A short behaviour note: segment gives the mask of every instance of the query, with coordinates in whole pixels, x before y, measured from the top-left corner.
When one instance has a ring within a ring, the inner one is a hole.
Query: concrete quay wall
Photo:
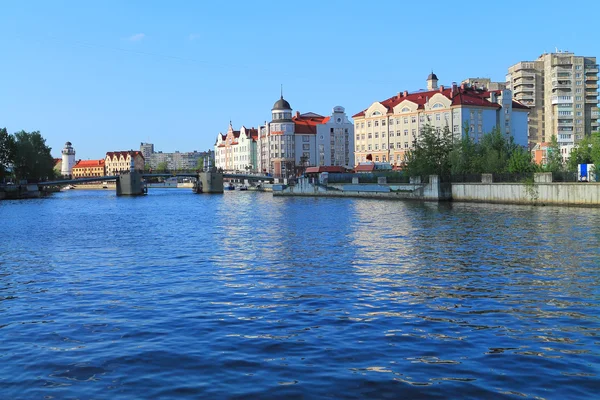
[[[473,202],[541,205],[596,206],[600,206],[600,183],[453,183],[452,188],[452,201],[463,202]]]

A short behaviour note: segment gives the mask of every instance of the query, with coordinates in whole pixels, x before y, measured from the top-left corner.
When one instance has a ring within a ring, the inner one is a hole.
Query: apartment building
[[[334,107],[331,115],[326,117],[312,112],[304,113],[297,111],[293,115],[291,104],[282,97],[274,105],[271,111],[272,115],[272,121],[259,127],[258,132],[257,158],[259,171],[272,174],[277,177],[289,177],[295,175],[297,167],[320,166],[340,166],[348,168],[353,167],[354,127],[341,106]]]
[[[239,131],[234,130],[230,121],[227,133],[223,134],[219,133],[215,145],[215,166],[224,170],[232,172],[238,171],[247,172],[258,172],[257,153],[258,129],[242,127]]]
[[[200,152],[195,150],[191,152],[181,152],[177,151],[173,152],[164,152],[160,151],[156,152],[152,143],[140,143],[140,151],[144,158],[146,167],[156,169],[161,164],[166,164],[166,167],[170,170],[192,170],[198,168],[198,161],[202,159],[209,158],[212,160],[214,157],[212,150]]]
[[[528,140],[531,148],[537,143],[550,141],[554,134],[562,147],[569,149],[579,142],[584,136],[598,130],[598,117],[593,113],[598,103],[598,65],[595,57],[577,56],[570,52],[543,53],[536,61],[523,61],[509,67],[506,79],[506,87],[512,91],[515,99],[530,107]]]
[[[134,169],[140,171],[144,171],[144,158],[141,152],[131,150],[129,151],[123,151],[107,152],[105,158],[105,173],[109,176],[128,171],[130,170],[132,158],[134,163]]]
[[[527,107],[513,100],[510,90],[489,90],[482,85],[475,87],[465,83],[459,86],[454,83],[449,87],[438,86],[438,77],[432,72],[427,79],[427,90],[409,93],[405,91],[382,101],[374,102],[366,109],[354,115],[355,149],[355,164],[371,160],[375,162],[387,162],[397,166],[402,164],[406,152],[412,148],[422,128],[428,124],[438,131],[447,127],[457,141],[468,132],[471,138],[477,141],[497,127],[507,137],[512,136],[517,144],[527,146]]]

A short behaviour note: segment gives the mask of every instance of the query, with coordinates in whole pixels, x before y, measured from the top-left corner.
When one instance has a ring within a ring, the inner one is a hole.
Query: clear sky
[[[556,48],[572,51],[579,55],[600,57],[599,1],[591,0],[570,3],[555,1],[360,1],[112,1],[108,0],[64,1],[0,1],[0,127],[7,127],[10,132],[40,130],[57,158],[66,140],[72,142],[80,159],[103,158],[106,151],[138,149],[141,141],[155,143],[155,150],[167,152],[212,149],[218,132],[226,132],[230,119],[235,128],[257,126],[270,118],[270,109],[279,97],[281,83],[285,97],[296,111],[329,114],[335,105],[344,106],[349,116],[400,91],[422,89],[432,68],[444,85],[470,77],[487,77],[503,82],[508,66],[522,60],[531,60]]]

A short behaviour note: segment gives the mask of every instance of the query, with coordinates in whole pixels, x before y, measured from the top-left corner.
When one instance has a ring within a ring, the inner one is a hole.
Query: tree
[[[522,147],[518,146],[513,150],[511,155],[508,161],[507,169],[509,173],[521,173],[534,172],[536,168],[532,161],[531,153]]]
[[[450,154],[451,174],[464,174],[473,173],[476,166],[477,150],[477,146],[473,141],[469,134],[470,128],[466,123],[464,128],[465,134],[457,144],[455,145]]]
[[[408,151],[405,155],[406,170],[410,176],[420,176],[436,174],[442,176],[450,173],[450,153],[452,149],[452,134],[447,126],[440,130],[428,124],[421,129],[418,139],[413,143],[413,149]]]
[[[204,166],[204,163],[205,157],[201,157],[197,159],[196,169],[203,170]]]
[[[32,181],[37,181],[51,179],[55,177],[54,166],[54,160],[51,154],[51,148],[46,145],[46,141],[41,135],[39,131],[29,132],[21,131],[14,134],[15,139],[14,148],[14,172],[17,179],[26,179]]]
[[[6,128],[1,128],[0,131],[0,178],[4,178],[9,165],[13,163],[14,154],[15,148],[14,137],[8,134]]]
[[[158,172],[165,172],[168,168],[168,163],[165,161],[158,163],[156,170]]]
[[[562,156],[560,151],[560,147],[557,141],[556,135],[552,135],[550,145],[547,149],[546,166],[545,164],[544,170],[547,172],[560,172],[563,168],[563,163]]]
[[[568,164],[567,164],[570,171],[577,171],[578,165],[583,164],[593,163],[592,150],[593,143],[593,139],[589,136],[585,136],[572,150],[569,157]]]

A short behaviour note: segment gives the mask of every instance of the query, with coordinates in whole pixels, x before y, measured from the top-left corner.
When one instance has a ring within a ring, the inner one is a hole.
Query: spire
[[[281,92],[281,99],[283,99],[283,84],[281,84],[281,90],[280,88]]]

